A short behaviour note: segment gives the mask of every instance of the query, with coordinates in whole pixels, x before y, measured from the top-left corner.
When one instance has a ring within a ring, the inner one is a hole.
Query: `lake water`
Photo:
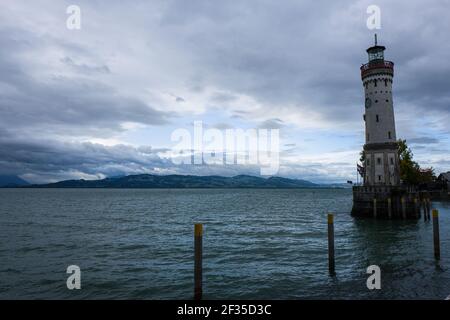
[[[433,256],[432,223],[422,221],[382,221],[354,219],[349,214],[352,202],[351,190],[324,190],[302,189],[293,190],[219,189],[138,190],[134,189],[0,189],[0,299],[191,299],[193,292],[193,227],[196,222],[204,223],[204,299],[443,299],[450,294],[450,204],[435,202],[432,206],[440,210],[441,262],[436,264]],[[328,276],[326,215],[328,211],[335,212],[336,258],[336,277]],[[81,290],[68,290],[66,286],[66,270],[69,265],[78,265],[81,269]],[[374,263],[381,268],[381,290],[368,290],[366,268]]]

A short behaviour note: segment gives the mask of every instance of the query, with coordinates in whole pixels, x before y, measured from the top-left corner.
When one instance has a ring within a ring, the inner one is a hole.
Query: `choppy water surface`
[[[432,223],[422,221],[379,221],[354,219],[349,214],[351,207],[351,190],[266,190],[244,189],[220,190],[212,189],[147,190],[25,189],[0,189],[0,298],[79,299],[191,299],[193,291],[193,225],[197,222],[204,222],[204,298],[216,299],[442,299],[450,295],[450,204],[437,202],[432,205],[440,210],[442,261],[437,265],[433,258]],[[326,211],[336,211],[336,277],[327,276],[327,234]],[[366,268],[373,264],[380,265],[382,272],[382,289],[369,291],[366,286]],[[66,267],[73,264],[80,266],[82,274],[82,289],[70,291],[66,288]]]

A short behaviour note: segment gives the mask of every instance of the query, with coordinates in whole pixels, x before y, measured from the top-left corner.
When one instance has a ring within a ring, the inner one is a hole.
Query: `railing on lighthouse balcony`
[[[364,77],[366,74],[375,69],[380,69],[384,68],[385,69],[390,69],[392,73],[394,68],[394,63],[390,61],[382,60],[378,61],[373,61],[365,64],[360,67],[361,73],[361,77]]]

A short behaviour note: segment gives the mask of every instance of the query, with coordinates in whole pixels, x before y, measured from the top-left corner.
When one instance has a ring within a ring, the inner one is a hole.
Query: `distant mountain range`
[[[173,175],[161,175],[141,174],[139,175],[133,175],[118,177],[112,177],[99,180],[68,180],[49,184],[31,185],[26,187],[41,188],[310,188],[331,187],[329,186],[316,184],[305,180],[276,177],[265,178],[246,175],[240,175],[232,177],[214,176]],[[338,187],[337,185],[332,187]]]

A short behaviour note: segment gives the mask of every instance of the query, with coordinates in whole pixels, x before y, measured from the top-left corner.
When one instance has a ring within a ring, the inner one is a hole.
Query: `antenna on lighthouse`
[[[375,38],[375,46],[377,46],[377,36],[376,32],[374,36]]]

